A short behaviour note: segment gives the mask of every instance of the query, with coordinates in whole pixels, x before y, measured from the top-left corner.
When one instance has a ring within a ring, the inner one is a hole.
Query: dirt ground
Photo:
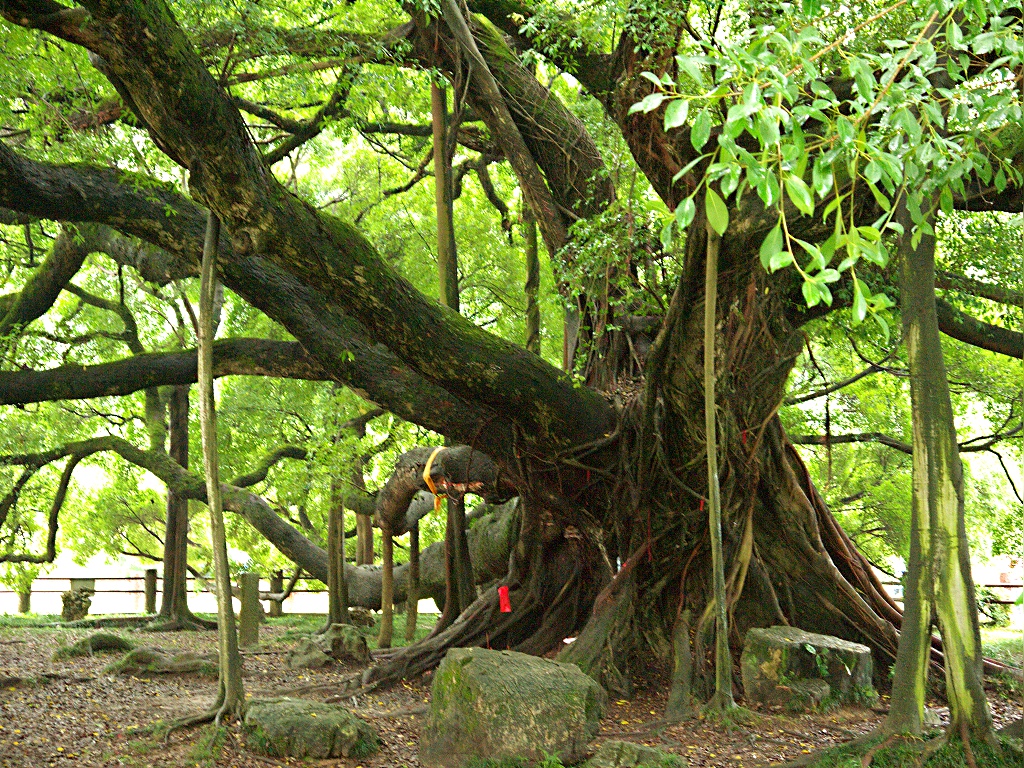
[[[110,676],[101,670],[118,656],[103,654],[54,662],[53,651],[90,634],[94,630],[0,628],[0,680],[7,679],[0,693],[0,766],[13,768],[51,766],[181,766],[186,765],[251,766],[308,764],[352,768],[418,768],[417,743],[430,693],[430,678],[406,683],[384,691],[343,702],[378,728],[383,744],[379,753],[363,760],[286,761],[256,756],[243,748],[236,725],[219,748],[209,747],[209,732],[201,729],[173,733],[166,743],[140,730],[155,723],[202,712],[213,702],[217,680],[196,675],[136,677]],[[719,724],[700,720],[665,728],[660,722],[668,692],[659,674],[631,700],[612,700],[593,748],[611,738],[642,742],[684,756],[694,768],[776,765],[815,750],[849,740],[873,728],[883,717],[883,710],[844,709],[824,714],[794,716],[762,711],[750,729],[725,729]],[[316,686],[303,697],[322,701],[355,669],[334,665],[318,670],[290,670],[284,663],[288,651],[308,628],[279,625],[262,627],[259,647],[243,653],[245,694],[260,699],[302,686]],[[213,632],[147,633],[112,629],[135,643],[172,651],[211,652],[217,647]],[[1020,694],[993,694],[990,698],[998,726],[1007,724],[1024,713]],[[37,678],[34,684],[21,684],[9,678]]]

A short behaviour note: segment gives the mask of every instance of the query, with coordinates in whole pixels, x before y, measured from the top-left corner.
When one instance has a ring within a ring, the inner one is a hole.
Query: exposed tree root
[[[869,768],[874,758],[878,751],[890,745],[898,738],[897,735],[893,734],[869,748],[865,753],[861,760],[861,768]]]
[[[190,613],[186,616],[178,616],[167,618],[158,616],[143,627],[144,631],[153,632],[198,631],[217,630],[217,622],[198,617]]]
[[[362,685],[367,688],[386,687],[404,678],[417,676],[437,665],[450,647],[478,646],[515,650],[539,655],[558,647],[564,638],[580,629],[588,618],[597,593],[607,579],[607,568],[597,546],[574,528],[561,529],[550,520],[523,532],[509,574],[506,578],[512,611],[501,612],[496,584],[489,588],[447,629],[416,644],[396,651],[363,674]]]

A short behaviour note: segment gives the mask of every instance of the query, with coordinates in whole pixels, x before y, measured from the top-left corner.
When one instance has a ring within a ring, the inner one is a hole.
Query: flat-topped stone
[[[741,662],[743,684],[748,704],[782,705],[797,711],[838,704],[870,704],[878,697],[872,686],[872,659],[870,650],[867,646],[831,636],[812,633],[794,627],[778,626],[747,631]]]

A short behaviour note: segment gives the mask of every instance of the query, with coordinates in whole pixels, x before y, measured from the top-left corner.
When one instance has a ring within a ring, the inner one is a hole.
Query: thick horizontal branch
[[[240,488],[248,488],[266,479],[271,469],[285,459],[291,459],[303,461],[309,456],[306,450],[297,446],[284,446],[271,452],[261,460],[257,468],[250,472],[233,479],[230,484]]]
[[[1015,306],[1024,306],[1024,294],[1020,291],[1012,291],[995,284],[985,282],[954,273],[940,271],[936,272],[936,287],[945,290],[950,290],[965,293],[999,303]]]
[[[197,381],[197,354],[195,349],[178,352],[144,354],[109,363],[88,366],[72,365],[40,371],[25,370],[0,372],[0,405],[25,404],[38,402],[127,395],[154,386],[191,384]],[[295,342],[282,342],[263,339],[237,338],[217,341],[214,346],[214,376],[254,375],[313,380],[325,380],[330,378],[321,366]]]
[[[423,296],[394,270],[353,226],[322,214],[289,193],[265,168],[236,108],[199,59],[163,2],[130,6],[95,5],[90,23],[101,28],[103,39],[85,41],[79,34],[62,30],[72,42],[91,45],[136,104],[160,147],[173,159],[190,167],[190,190],[201,195],[223,220],[230,244],[222,260],[224,283],[284,326],[341,382],[356,378],[345,373],[362,373],[359,385],[375,401],[412,420],[483,448],[495,458],[511,458],[512,430],[535,453],[550,455],[572,444],[587,443],[609,431],[615,413],[597,394],[575,388],[568,376],[517,346],[498,338]],[[410,374],[409,384],[420,390],[410,408],[409,391],[395,391],[394,376],[367,375],[374,342],[386,343],[394,362]],[[202,239],[189,236],[193,258]],[[424,401],[425,389],[434,389],[434,404]]]
[[[944,300],[936,298],[936,309],[940,331],[951,337],[970,345],[1019,359],[1024,358],[1024,334],[980,321],[960,311]]]
[[[515,490],[501,474],[493,461],[486,455],[467,446],[448,448],[417,447],[403,454],[396,462],[394,471],[376,497],[375,522],[382,528],[389,529],[393,535],[403,534],[414,520],[409,519],[408,511],[417,495],[430,490],[424,476],[429,462],[429,476],[437,494],[461,497],[468,493],[476,494],[493,503],[505,501],[515,495]],[[432,505],[432,499],[424,499],[420,499]]]
[[[466,442],[474,441],[495,456],[512,444],[510,422],[491,411],[456,396],[413,371],[384,346],[370,341],[368,328],[347,315],[320,290],[257,254],[235,259],[230,239],[222,236],[221,247],[224,284],[288,328],[333,379],[350,386],[402,418]],[[138,269],[148,280],[163,275],[169,278],[196,274],[205,228],[205,210],[167,187],[145,179],[140,180],[113,169],[84,166],[56,166],[22,158],[0,142],[0,206],[59,221],[98,221],[152,243]],[[464,349],[453,362],[464,366]]]
[[[863,443],[878,443],[912,456],[913,450],[910,444],[895,439],[880,432],[866,432],[862,433],[833,435],[791,435],[787,438],[795,445],[820,445],[825,446],[842,444]]]

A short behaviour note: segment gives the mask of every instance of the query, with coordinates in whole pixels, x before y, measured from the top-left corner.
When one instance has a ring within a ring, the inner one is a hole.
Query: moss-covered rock
[[[556,662],[509,651],[492,651],[479,648],[456,648],[449,651],[435,674],[428,719],[420,741],[419,757],[423,764],[432,768],[460,768],[468,763],[484,760],[514,760],[539,761],[548,754],[557,756],[566,764],[578,762],[598,730],[607,697],[602,688],[574,665]]]
[[[110,664],[103,671],[108,674],[134,675],[147,674],[196,674],[213,677],[218,675],[218,658],[216,654],[199,655],[187,653],[169,655],[156,648],[140,648],[131,651],[121,659]]]
[[[317,642],[309,638],[303,638],[289,651],[286,661],[288,667],[294,669],[312,669],[321,668],[331,662],[331,658]]]
[[[366,637],[353,624],[332,624],[329,629],[314,640],[317,646],[326,654],[339,661],[352,660],[362,664],[369,663],[370,655]]]
[[[54,653],[53,659],[58,660],[82,656],[87,656],[100,652],[119,652],[130,651],[135,647],[131,642],[115,634],[104,632],[97,632],[87,637],[82,639],[71,645],[60,648]]]
[[[688,764],[682,757],[651,747],[626,741],[610,740],[604,742],[592,758],[583,764],[584,768],[687,768]]]
[[[374,727],[341,706],[298,699],[279,698],[250,702],[246,709],[243,725],[247,747],[259,753],[279,757],[311,758],[320,759],[335,757],[361,758],[378,751],[379,738]]]
[[[741,663],[743,685],[748,704],[757,703],[784,706],[794,712],[835,704],[867,705],[878,697],[872,686],[872,659],[869,647],[830,636],[810,633],[794,627],[779,626],[763,629],[752,629],[747,632]]]

